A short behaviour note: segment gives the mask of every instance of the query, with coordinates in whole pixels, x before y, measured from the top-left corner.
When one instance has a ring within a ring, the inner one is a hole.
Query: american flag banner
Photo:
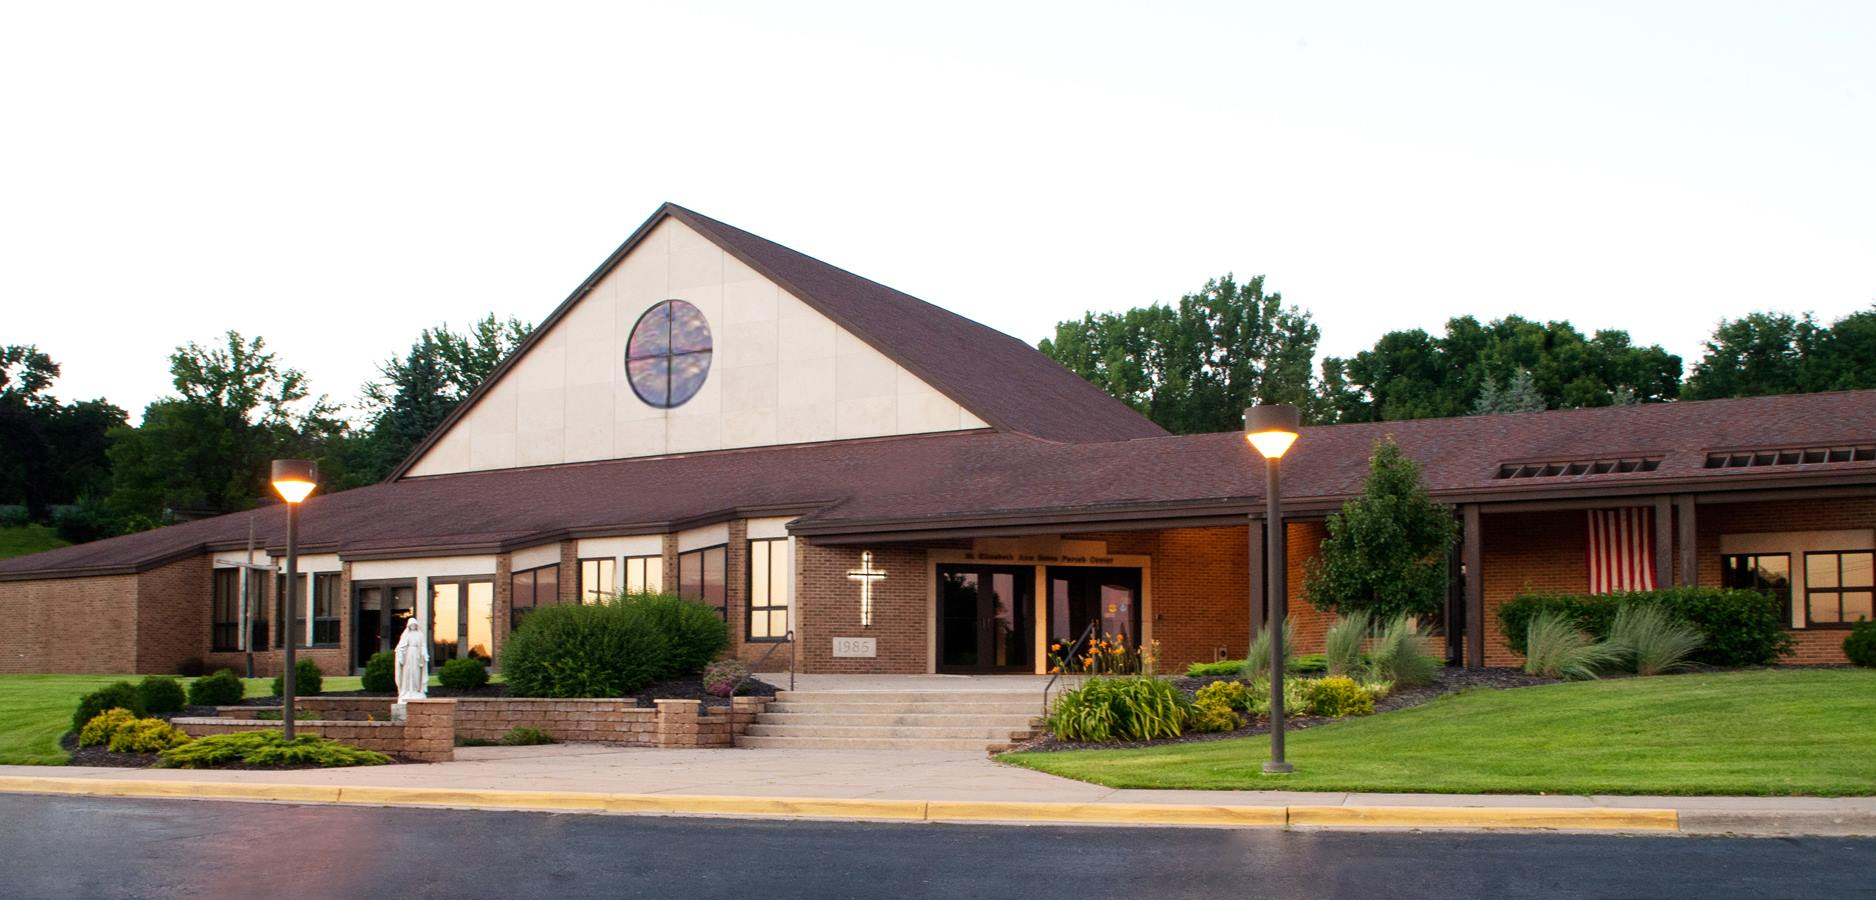
[[[1599,594],[1622,591],[1650,591],[1656,589],[1654,562],[1653,509],[1648,507],[1619,508],[1588,511],[1588,548],[1587,557],[1590,594]]]

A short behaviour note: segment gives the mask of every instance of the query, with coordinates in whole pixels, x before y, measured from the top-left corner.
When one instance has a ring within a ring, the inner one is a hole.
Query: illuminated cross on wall
[[[873,567],[873,555],[871,551],[863,551],[861,557],[861,567],[847,571],[847,578],[859,582],[861,590],[861,625],[870,628],[872,618],[873,594],[874,583],[885,578],[887,573]]]

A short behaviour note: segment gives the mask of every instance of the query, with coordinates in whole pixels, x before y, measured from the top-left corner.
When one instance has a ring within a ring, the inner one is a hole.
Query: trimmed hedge
[[[73,717],[72,730],[79,733],[93,719],[109,710],[120,709],[128,711],[133,718],[142,718],[147,712],[143,695],[136,685],[128,681],[118,681],[86,694],[82,697]]]
[[[633,695],[667,671],[671,649],[670,635],[650,622],[635,604],[609,603],[593,605],[564,605],[543,607],[532,611],[508,639],[501,655],[505,681],[514,696],[559,698],[624,697]]]
[[[317,664],[308,660],[297,660],[295,668],[295,688],[296,698],[321,694],[323,686],[323,674]],[[276,676],[272,681],[272,696],[284,696],[285,676]]]
[[[191,683],[188,690],[188,698],[191,705],[206,706],[234,705],[240,702],[245,694],[245,684],[232,670],[224,668],[210,675],[198,679]]]
[[[668,594],[627,594],[612,602],[642,617],[649,625],[665,634],[668,644],[664,661],[655,678],[661,680],[699,673],[727,649],[729,642],[727,629],[722,615],[716,608]]]
[[[390,651],[379,651],[369,658],[361,678],[361,686],[364,691],[375,693],[387,693],[395,690],[395,655]]]
[[[160,713],[177,712],[183,709],[186,704],[186,692],[180,680],[174,677],[151,675],[144,678],[138,685],[139,692],[143,698],[147,713]]]
[[[1724,667],[1772,664],[1794,650],[1780,602],[1769,594],[1753,590],[1691,587],[1679,587],[1650,592],[1627,592],[1596,595],[1552,594],[1524,594],[1500,606],[1497,615],[1511,651],[1524,656],[1530,621],[1542,612],[1554,612],[1599,641],[1608,637],[1617,610],[1625,604],[1651,604],[1663,608],[1670,617],[1699,629],[1706,640],[1690,658],[1695,662]]]
[[[1843,645],[1844,653],[1850,662],[1861,667],[1876,667],[1876,621],[1865,621],[1856,625],[1845,639]]]
[[[479,658],[467,657],[448,660],[440,668],[437,675],[440,686],[455,689],[470,690],[482,687],[488,683],[489,675],[485,664]]]

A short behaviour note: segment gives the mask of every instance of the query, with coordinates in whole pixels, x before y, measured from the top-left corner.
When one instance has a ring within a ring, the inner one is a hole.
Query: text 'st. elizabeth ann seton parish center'
[[[1049,640],[1077,636],[1088,625],[1160,645],[1164,667],[1243,654],[1263,608],[1263,465],[1239,433],[1173,436],[1020,341],[878,283],[675,205],[665,205],[616,250],[385,483],[309,499],[301,520],[303,607],[283,610],[280,576],[248,565],[282,561],[285,509],[266,507],[0,562],[0,672],[172,672],[188,660],[273,673],[288,639],[327,673],[355,672],[415,616],[433,639],[435,661],[470,654],[498,659],[506,635],[532,609],[640,590],[674,590],[723,609],[735,652],[752,661],[792,634],[767,665],[817,673],[1042,673]],[[1324,535],[1324,517],[1360,490],[1373,444],[1391,434],[1463,522],[1451,598],[1438,625],[1453,657],[1468,665],[1514,665],[1494,609],[1526,590],[1578,592],[1686,584],[1763,586],[1785,601],[1799,662],[1840,661],[1845,624],[1871,616],[1876,517],[1876,392],[1845,392],[1307,428],[1284,462],[1290,600],[1299,653],[1319,649],[1327,620],[1300,591],[1302,570]]]

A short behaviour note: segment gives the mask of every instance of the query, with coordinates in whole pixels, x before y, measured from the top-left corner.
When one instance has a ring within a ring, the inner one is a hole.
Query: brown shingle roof
[[[1111,522],[1136,516],[1191,520],[1242,515],[1262,503],[1261,464],[1236,432],[1071,445],[1018,434],[981,431],[704,453],[405,479],[309,500],[301,523],[306,546],[357,555],[422,555],[442,550],[496,551],[574,535],[662,531],[736,514],[802,514],[795,529],[804,534],[857,535],[921,529],[986,527],[1021,522]],[[1389,434],[1421,465],[1429,489],[1448,502],[1556,497],[1590,498],[1787,484],[1876,486],[1876,462],[1825,463],[1746,469],[1706,469],[1707,450],[1867,443],[1876,427],[1876,391],[1837,393],[1307,428],[1285,463],[1285,500],[1298,510],[1325,510],[1359,491],[1373,443]],[[134,570],[207,549],[242,545],[250,514],[241,513],[0,562],[0,579]],[[1506,460],[1595,458],[1630,453],[1662,456],[1653,472],[1499,480],[1496,470]],[[278,507],[258,511],[257,529],[263,545],[279,546],[284,517]]]
[[[393,472],[392,479],[400,477],[498,380],[515,358],[520,357],[666,217],[682,222],[902,366],[993,427],[1059,441],[1106,441],[1165,435],[1164,429],[1020,340],[929,303],[745,231],[668,202],[663,205],[535,329],[534,333]]]

